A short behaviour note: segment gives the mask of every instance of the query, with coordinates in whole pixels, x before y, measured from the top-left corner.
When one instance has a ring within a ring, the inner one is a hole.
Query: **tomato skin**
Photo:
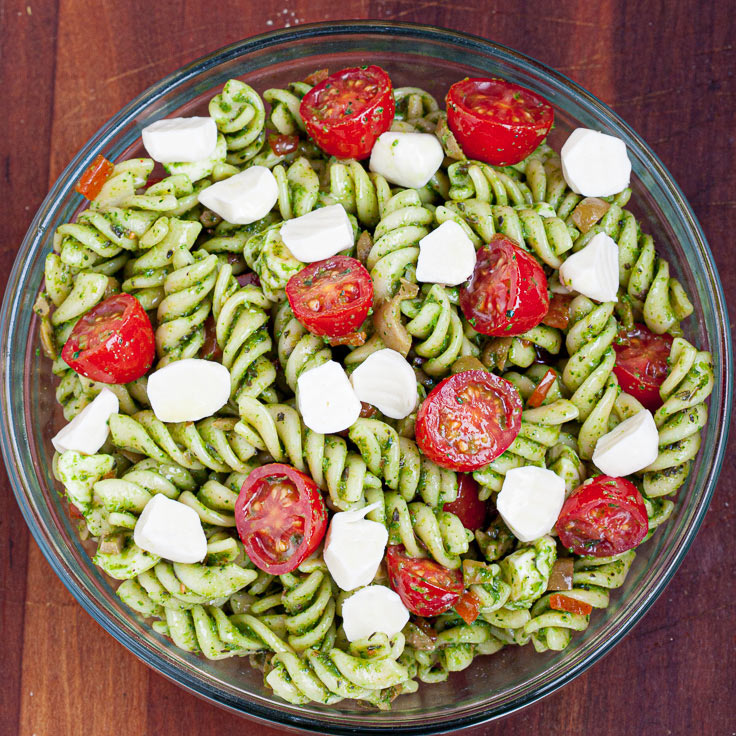
[[[409,611],[419,616],[429,617],[438,615],[452,607],[459,601],[463,591],[462,574],[457,570],[449,570],[436,562],[425,558],[413,558],[407,555],[403,545],[388,546],[386,553],[386,565],[390,586],[399,596]]]
[[[478,617],[480,610],[480,600],[470,591],[466,591],[454,607],[456,612],[463,619],[466,624],[472,624]]]
[[[199,358],[207,360],[221,361],[223,353],[217,341],[216,332],[216,324],[213,315],[209,314],[204,324],[204,341],[200,350]]]
[[[108,297],[83,315],[76,324],[62,350],[62,358],[74,371],[95,381],[111,384],[128,383],[144,375],[152,365],[155,355],[155,338],[150,319],[137,299],[130,294],[122,293]]]
[[[454,374],[441,381],[429,394],[418,410],[416,422],[416,440],[423,453],[440,466],[463,472],[469,472],[483,467],[500,455],[510,446],[520,431],[521,423],[522,401],[517,391],[509,381],[484,370],[472,370]]]
[[[658,335],[652,332],[643,324],[636,323],[632,330],[621,334],[613,346],[616,353],[616,363],[613,370],[623,390],[632,395],[641,402],[643,406],[653,412],[664,404],[658,391],[666,378],[668,370],[668,361],[673,339],[669,334]]]
[[[526,402],[528,406],[534,408],[541,406],[545,399],[551,387],[554,383],[557,377],[557,375],[554,369],[549,369],[544,375]]]
[[[608,476],[598,476],[577,488],[565,501],[556,524],[556,529],[561,543],[576,554],[598,557],[615,555],[636,547],[648,533],[648,518],[643,498],[634,484],[624,478],[616,478]]]
[[[562,594],[556,593],[550,596],[549,600],[550,608],[554,610],[558,610],[581,615],[590,615],[593,605]]]
[[[395,106],[391,81],[387,73],[380,67],[373,65],[362,68],[347,68],[325,78],[309,91],[300,102],[300,113],[308,133],[323,150],[336,157],[362,159],[368,156],[377,138],[389,129],[394,116]]]
[[[554,293],[549,303],[548,311],[542,319],[543,324],[560,329],[566,329],[569,323],[569,305],[573,298],[573,295],[555,294]]]
[[[496,165],[508,165],[517,163],[534,151],[551,129],[554,118],[553,108],[543,97],[519,85],[498,78],[467,78],[452,85],[446,97],[448,124],[467,157]]]
[[[337,255],[324,260],[312,263],[290,278],[286,286],[287,299],[297,319],[313,334],[331,338],[343,337],[355,331],[364,321],[373,303],[373,283],[368,271],[358,260],[351,257]]]
[[[90,200],[94,200],[100,192],[103,186],[114,170],[114,164],[99,153],[82,175],[75,186],[75,190]]]
[[[516,336],[524,333],[541,322],[549,307],[546,276],[537,261],[526,251],[504,235],[496,234],[491,239],[488,245],[478,249],[474,271],[469,281],[460,288],[459,303],[464,314],[476,331],[490,336]]]
[[[249,559],[260,569],[270,574],[278,575],[293,571],[314,552],[324,537],[327,530],[328,520],[327,508],[316,484],[309,476],[286,464],[272,463],[260,467],[250,473],[242,487],[235,505],[236,527]],[[290,547],[294,547],[286,560],[279,557]],[[279,551],[278,543],[283,543],[284,550]]]
[[[485,502],[480,500],[478,493],[478,485],[471,475],[461,473],[458,477],[458,494],[456,500],[443,504],[443,510],[455,514],[460,520],[465,528],[474,531],[481,528],[484,524],[488,507]]]
[[[241,287],[248,285],[252,285],[256,286],[260,288],[261,285],[259,277],[255,272],[249,271],[236,276],[236,280]]]

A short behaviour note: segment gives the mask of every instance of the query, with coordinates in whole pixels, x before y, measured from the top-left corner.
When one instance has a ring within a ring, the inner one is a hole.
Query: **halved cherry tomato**
[[[458,474],[458,494],[455,500],[444,504],[442,509],[456,515],[460,520],[465,528],[474,531],[484,525],[487,509],[486,502],[479,500],[478,485],[471,475],[465,474]]]
[[[268,142],[272,152],[276,155],[286,155],[297,150],[300,141],[299,137],[295,135],[275,134],[268,135]]]
[[[105,299],[82,316],[76,324],[62,350],[62,359],[76,372],[98,382],[114,384],[127,383],[143,376],[150,367],[155,356],[155,338],[150,319],[137,299],[130,294],[120,293]]]
[[[114,170],[114,164],[100,154],[92,161],[92,163],[82,175],[75,186],[75,190],[91,201],[95,199]]]
[[[495,336],[511,336],[520,335],[540,323],[549,308],[546,276],[537,261],[526,251],[504,235],[495,234],[487,245],[478,250],[475,268],[469,281],[460,289],[459,300],[462,311],[475,330],[483,334]]]
[[[446,97],[448,124],[467,157],[496,165],[516,164],[534,151],[548,133],[553,123],[554,115],[552,106],[541,96],[519,85],[498,78],[467,78],[452,85]]]
[[[316,483],[307,475],[289,465],[272,463],[260,467],[250,473],[242,487],[235,505],[235,515],[237,530],[249,559],[260,569],[272,575],[284,574],[292,571],[315,551],[326,534],[328,519],[327,509]]]
[[[361,159],[368,156],[377,138],[389,129],[394,116],[395,106],[391,81],[387,73],[380,67],[373,65],[364,67],[344,69],[325,78],[304,96],[300,105],[300,113],[308,133],[323,150],[336,157]]]
[[[592,605],[568,596],[557,593],[551,595],[549,599],[550,608],[575,614],[588,615],[592,612]]]
[[[390,586],[400,597],[405,606],[414,614],[427,617],[439,615],[453,606],[458,602],[463,592],[462,573],[458,570],[450,570],[432,560],[424,558],[414,558],[407,555],[403,545],[388,546],[386,553],[386,565]]]
[[[363,323],[373,303],[373,285],[370,274],[359,261],[351,257],[338,255],[308,265],[301,271],[290,278],[286,286],[286,294],[290,305],[297,319],[313,334],[333,338],[342,337],[353,332]]]
[[[466,624],[472,624],[478,617],[480,609],[480,600],[470,591],[466,591],[454,607],[459,616],[464,620]]]
[[[416,421],[416,440],[423,453],[440,466],[463,472],[477,470],[495,459],[510,446],[520,431],[521,424],[522,402],[517,390],[509,381],[483,370],[471,370],[449,376],[434,388],[419,408]]]
[[[548,311],[542,319],[542,323],[548,326],[560,329],[566,329],[569,322],[569,305],[573,298],[573,295],[557,294],[553,294],[549,304]]]
[[[561,543],[575,554],[602,557],[618,554],[637,546],[648,533],[648,518],[643,499],[634,484],[624,478],[616,478],[608,476],[598,476],[577,488],[564,503],[556,524],[556,529]]]
[[[659,388],[667,377],[669,356],[673,339],[669,334],[658,335],[652,332],[643,324],[636,324],[631,331],[620,334],[613,347],[616,353],[616,363],[613,370],[622,388],[637,399],[650,411],[656,411],[663,403],[659,393]]]
[[[216,332],[216,323],[211,313],[207,318],[204,324],[204,341],[200,350],[200,358],[205,360],[220,361],[223,354],[221,349],[217,341]]]
[[[527,406],[534,408],[541,406],[545,399],[551,387],[554,383],[557,377],[556,373],[553,369],[549,369],[545,374],[537,385],[527,401]]]

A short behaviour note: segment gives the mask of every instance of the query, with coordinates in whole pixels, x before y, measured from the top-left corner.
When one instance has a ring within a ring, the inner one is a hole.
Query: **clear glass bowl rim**
[[[33,536],[52,568],[79,603],[103,628],[140,659],[183,688],[229,710],[266,723],[311,731],[327,729],[332,733],[356,733],[355,728],[298,715],[250,701],[232,698],[204,679],[192,676],[121,629],[106,613],[79,576],[68,567],[63,557],[54,549],[29,490],[36,480],[17,470],[15,459],[22,454],[10,409],[11,381],[9,339],[19,287],[24,281],[28,256],[42,245],[46,223],[52,220],[56,204],[69,194],[74,182],[117,131],[132,121],[140,107],[153,104],[163,94],[211,68],[256,51],[304,40],[363,34],[398,36],[447,43],[461,48],[488,52],[563,86],[579,101],[619,128],[652,166],[650,173],[671,198],[671,202],[681,212],[711,286],[713,303],[720,332],[715,335],[723,361],[720,380],[723,399],[718,409],[722,424],[707,482],[690,526],[680,540],[671,561],[641,604],[606,642],[574,667],[561,667],[558,675],[536,690],[522,695],[491,713],[475,705],[466,716],[398,729],[390,727],[393,732],[423,734],[449,732],[509,714],[560,688],[604,656],[643,616],[672,578],[698,531],[708,507],[725,453],[732,403],[733,363],[731,338],[722,286],[702,229],[684,195],[655,153],[615,112],[568,77],[508,47],[466,33],[432,26],[406,23],[370,21],[346,21],[339,24],[317,23],[272,31],[229,45],[173,72],[135,98],[101,128],[75,156],[57,180],[37,212],[22,243],[9,278],[0,314],[1,363],[3,405],[1,443],[8,474],[18,503]],[[387,726],[365,729],[365,732],[387,732]]]

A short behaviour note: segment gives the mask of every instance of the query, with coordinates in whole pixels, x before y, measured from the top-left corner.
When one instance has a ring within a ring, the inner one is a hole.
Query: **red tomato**
[[[386,565],[390,586],[400,597],[405,606],[414,614],[427,617],[439,615],[453,606],[458,602],[463,592],[462,573],[458,570],[450,570],[434,561],[424,558],[413,558],[407,555],[403,545],[388,546],[386,553]]]
[[[515,387],[508,381],[484,370],[471,370],[449,376],[434,388],[419,408],[416,421],[416,440],[423,453],[440,466],[463,472],[476,470],[486,465],[503,453],[512,443],[520,431],[521,423],[522,401]]]
[[[93,200],[100,192],[104,184],[113,172],[114,164],[99,153],[92,163],[82,175],[75,186],[75,190],[89,200]]]
[[[223,353],[217,341],[216,332],[216,323],[211,313],[207,318],[204,325],[204,341],[200,351],[199,357],[206,360],[219,361],[221,360]]]
[[[541,322],[549,307],[546,276],[537,261],[526,251],[504,235],[496,234],[491,239],[490,243],[478,250],[476,264],[470,280],[460,289],[459,300],[462,311],[475,330],[483,334],[495,336],[514,336],[522,334]]]
[[[369,273],[359,261],[351,257],[338,255],[308,265],[301,271],[290,278],[286,286],[286,294],[290,305],[297,319],[313,334],[333,338],[345,336],[353,332],[363,323],[373,303],[373,284]]]
[[[249,559],[260,569],[270,574],[279,575],[292,571],[313,553],[325,536],[328,521],[327,510],[317,485],[310,477],[289,465],[272,463],[260,467],[250,473],[243,485],[235,505],[235,514],[237,530]]]
[[[345,69],[329,76],[310,90],[301,101],[300,112],[308,133],[323,150],[336,157],[361,159],[368,156],[377,138],[389,129],[394,116],[395,106],[391,81],[387,73],[380,67],[372,65],[366,67]]]
[[[62,350],[62,359],[76,372],[95,381],[112,384],[127,383],[143,376],[149,369],[155,356],[155,343],[154,332],[149,318],[136,298],[129,294],[121,293],[105,299],[82,316],[76,324]]]
[[[573,295],[558,294],[554,294],[550,301],[548,311],[542,319],[543,324],[560,329],[566,329],[569,322],[569,305],[573,298]]]
[[[548,133],[552,125],[554,117],[553,108],[543,97],[521,86],[496,78],[467,78],[452,85],[446,97],[448,124],[467,157],[496,165],[516,164],[534,151]]]
[[[299,137],[295,135],[272,134],[268,136],[268,142],[272,152],[276,155],[286,155],[297,150],[300,141]]]
[[[553,369],[549,369],[545,374],[537,385],[527,401],[527,406],[534,408],[541,406],[545,399],[551,387],[554,383],[557,377],[556,373]]]
[[[458,477],[458,494],[456,500],[443,504],[443,510],[455,514],[460,520],[465,528],[474,531],[482,527],[485,521],[487,508],[485,502],[479,499],[477,482],[469,475],[461,473]]]
[[[480,601],[472,592],[466,591],[455,606],[455,610],[458,614],[465,622],[467,624],[472,624],[478,617],[480,610]]]
[[[577,488],[564,503],[556,524],[557,533],[562,544],[576,554],[603,557],[618,554],[637,546],[648,533],[648,518],[643,499],[634,484],[624,478],[598,476]]]
[[[588,615],[592,612],[592,607],[590,604],[562,594],[556,593],[549,597],[550,608],[575,614]]]
[[[622,334],[614,344],[616,355],[616,363],[613,370],[623,390],[635,397],[650,411],[656,411],[663,403],[659,393],[659,388],[667,377],[669,356],[672,344],[672,337],[667,334],[658,335],[653,333],[643,324],[636,324],[633,330]]]

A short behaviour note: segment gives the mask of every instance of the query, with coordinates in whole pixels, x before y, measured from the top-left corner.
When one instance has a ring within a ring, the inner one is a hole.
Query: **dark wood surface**
[[[735,301],[736,161],[734,145],[736,12],[731,2],[692,0],[649,2],[602,0],[513,1],[481,0],[297,0],[219,0],[215,2],[54,0],[0,0],[0,87],[3,97],[0,173],[4,206],[0,243],[0,284],[4,287],[16,250],[36,208],[66,163],[92,133],[127,101],[176,67],[238,39],[290,24],[355,18],[414,21],[468,31],[514,47],[562,71],[609,103],[651,144],[684,189],[710,240],[734,317]],[[736,440],[734,434],[715,497],[702,528],[677,576],[641,623],[610,655],[561,691],[509,718],[474,729],[473,734],[531,733],[598,734],[736,734],[734,607]],[[169,734],[278,733],[243,721],[178,689],[130,655],[83,612],[51,570],[27,532],[4,472],[0,473],[0,632],[1,640],[0,735],[64,736],[74,734]]]

